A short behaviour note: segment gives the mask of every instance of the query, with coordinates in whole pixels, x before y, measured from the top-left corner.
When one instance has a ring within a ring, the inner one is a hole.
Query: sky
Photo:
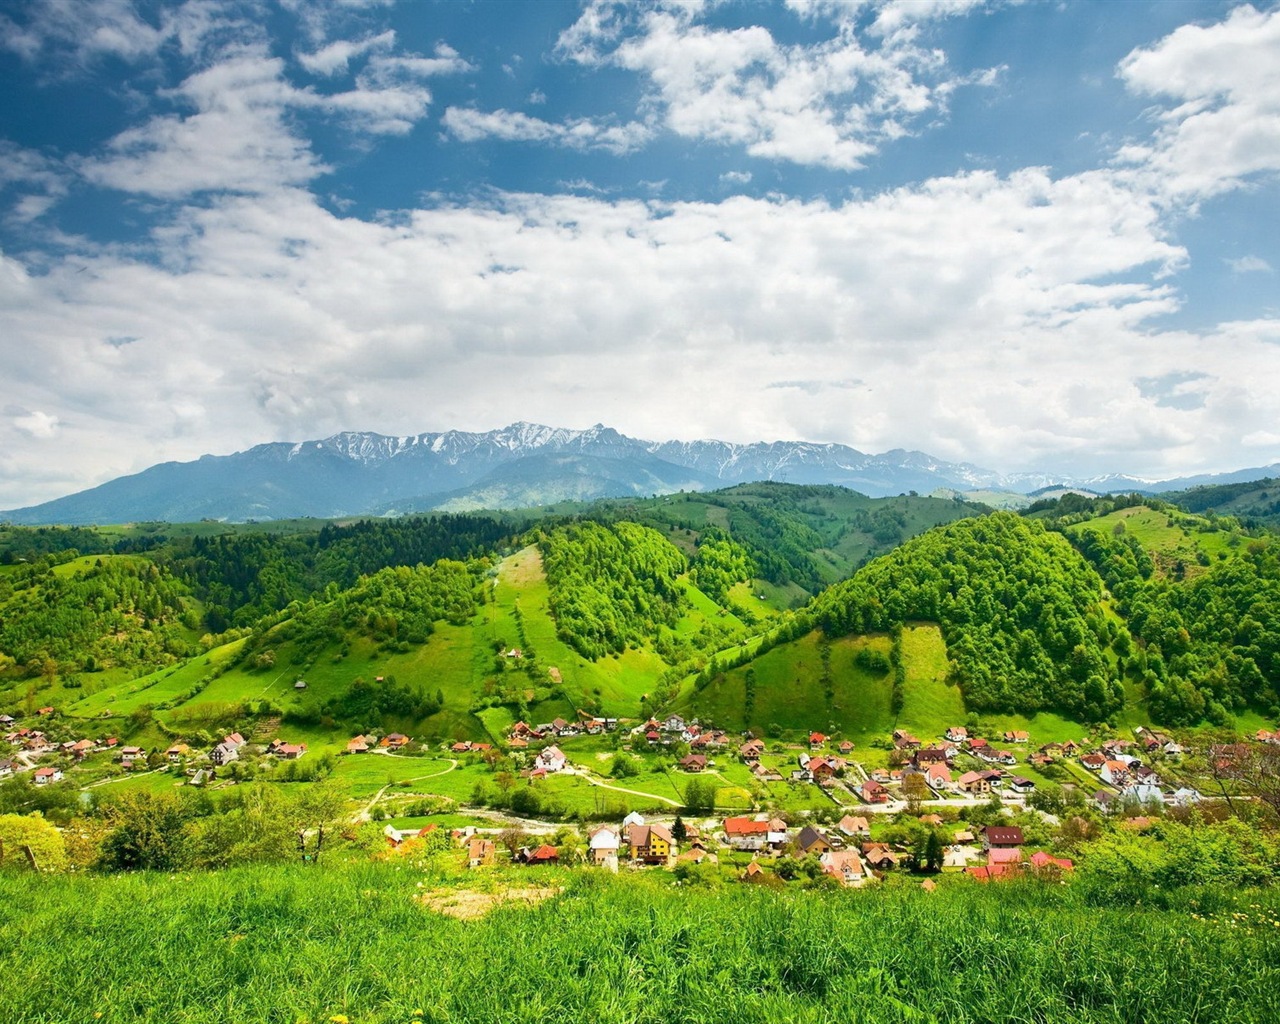
[[[1156,479],[1280,462],[1280,7],[1276,3],[790,0],[778,3],[414,2],[11,0],[0,13],[0,509],[30,505],[163,462],[360,429],[395,435],[454,429],[484,431],[522,420],[577,429],[601,422],[638,438],[837,441],[870,453],[905,447],[1006,472],[1127,473]]]

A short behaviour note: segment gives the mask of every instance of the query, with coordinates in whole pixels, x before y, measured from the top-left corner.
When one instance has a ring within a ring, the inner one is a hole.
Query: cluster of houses
[[[599,735],[617,730],[619,722],[617,718],[595,716],[580,709],[577,721],[569,721],[558,717],[551,722],[531,726],[523,721],[516,722],[508,732],[507,740],[510,747],[517,749],[527,746],[531,743],[551,738],[569,738],[581,735]]]

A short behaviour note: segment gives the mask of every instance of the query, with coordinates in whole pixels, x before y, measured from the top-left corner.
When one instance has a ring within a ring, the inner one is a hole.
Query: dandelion
[[[343,1014],[336,1014],[329,1017],[330,1024],[349,1024],[349,1018]]]

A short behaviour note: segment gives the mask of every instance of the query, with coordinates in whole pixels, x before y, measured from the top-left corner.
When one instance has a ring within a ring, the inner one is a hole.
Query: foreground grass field
[[[217,1024],[272,1022],[640,1022],[982,1022],[1272,1022],[1280,1015],[1280,900],[1274,892],[1222,895],[1212,911],[1188,895],[1185,910],[1085,908],[1073,886],[1012,883],[986,888],[960,879],[929,894],[913,884],[853,892],[774,890],[734,885],[715,890],[673,886],[669,877],[613,877],[581,870],[534,869],[467,877],[473,903],[482,910],[513,887],[544,902],[509,901],[472,920],[455,920],[422,905],[442,881],[409,864],[335,864],[328,866],[245,869],[195,876],[0,877],[0,997],[8,1022]]]

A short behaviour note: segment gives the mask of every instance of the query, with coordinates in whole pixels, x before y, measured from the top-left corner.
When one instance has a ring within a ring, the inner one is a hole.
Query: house
[[[837,746],[842,755],[849,755],[853,750],[855,745],[850,740],[844,740]]]
[[[1122,762],[1113,760],[1106,760],[1099,773],[1102,780],[1118,788],[1122,788],[1126,786],[1132,781],[1129,766]]]
[[[816,854],[820,855],[832,850],[832,844],[825,835],[814,827],[806,825],[800,832],[796,840],[797,849],[805,855]]]
[[[768,846],[769,822],[746,817],[731,817],[724,819],[723,826],[726,843],[735,849],[759,851]]]
[[[959,743],[964,743],[968,738],[967,728],[958,726],[953,726],[948,728],[945,734],[945,739],[952,742]]]
[[[942,791],[952,787],[953,781],[950,769],[944,763],[930,766],[924,773],[927,784],[935,791]]]
[[[814,731],[810,734],[809,743],[811,749],[816,749],[825,745],[827,738],[823,733]]]
[[[681,769],[687,772],[696,773],[702,772],[707,767],[707,757],[702,754],[692,753],[679,760],[678,764]]]
[[[36,713],[40,716],[48,716],[54,714],[55,710],[52,706],[46,706],[38,709]]]
[[[298,691],[307,689],[307,684],[305,680],[300,679],[295,681],[293,688]]]
[[[492,865],[495,861],[496,850],[494,842],[474,834],[467,842],[467,868],[475,868]]]
[[[552,845],[542,845],[534,849],[526,847],[521,849],[516,856],[515,860],[528,866],[546,865],[558,863],[558,850]]]
[[[1056,873],[1065,872],[1073,870],[1073,862],[1066,858],[1057,858],[1041,850],[1030,857],[1030,866],[1035,872]]]
[[[883,871],[896,867],[899,861],[898,855],[891,850],[887,844],[881,843],[863,843],[860,852],[868,866],[876,870]]]
[[[457,741],[450,746],[450,752],[457,754],[466,753],[471,750],[471,741]]]
[[[987,850],[987,865],[1005,864],[1014,865],[1022,864],[1022,852],[1020,848],[1014,847],[997,847]]]
[[[1105,813],[1109,813],[1114,807],[1118,799],[1117,795],[1108,790],[1098,790],[1092,795],[1092,799],[1096,807]]]
[[[1012,776],[1010,779],[1010,786],[1015,792],[1023,794],[1028,794],[1035,791],[1035,784],[1032,780],[1019,776]]]
[[[837,769],[831,760],[819,757],[810,759],[807,765],[807,771],[814,782],[821,783],[828,782],[834,778]]]
[[[969,771],[960,776],[956,783],[962,792],[978,795],[990,794],[991,786],[990,780],[980,773],[975,771]]]
[[[623,830],[632,860],[639,860],[649,864],[665,864],[674,851],[675,842],[666,826],[656,825],[630,825]]]
[[[380,747],[393,751],[402,749],[411,742],[411,738],[403,734],[397,733],[390,733],[383,737],[379,742]]]
[[[216,746],[211,753],[210,758],[213,763],[218,767],[239,759],[238,748],[224,741]]]
[[[536,761],[537,766],[550,773],[560,772],[567,766],[567,759],[561,750],[556,745],[545,747],[537,756]]]
[[[238,732],[233,732],[224,737],[223,742],[234,746],[238,749],[242,747],[246,744],[245,738]]]
[[[188,745],[183,743],[179,743],[173,745],[165,751],[165,755],[171,763],[177,763],[190,753],[190,749]]]
[[[372,741],[372,738],[364,735],[360,735],[351,739],[346,746],[346,754],[360,754],[369,752]]]
[[[889,793],[885,786],[873,779],[869,779],[862,786],[859,791],[860,796],[865,802],[873,804],[883,804],[889,802]]]
[[[849,837],[860,836],[869,836],[870,832],[869,824],[866,817],[845,815],[836,827],[842,832]]]
[[[758,762],[765,749],[765,745],[763,741],[758,739],[752,739],[741,745],[740,754],[744,762],[749,763],[754,763]]]
[[[1134,783],[1124,787],[1121,791],[1122,798],[1129,800],[1134,800],[1143,805],[1164,803],[1164,794],[1159,786],[1139,783]]]
[[[194,787],[200,787],[214,778],[213,771],[202,768],[195,771],[186,784]]]
[[[920,740],[905,730],[896,730],[893,734],[894,745],[899,749],[917,748],[921,746]]]
[[[122,748],[121,753],[121,762],[126,765],[132,765],[133,762],[139,760],[145,760],[145,753],[142,748],[135,746],[127,746]]]
[[[681,716],[673,714],[661,723],[661,731],[671,733],[683,733],[686,729],[686,722]]]
[[[983,840],[983,848],[988,850],[993,849],[1019,847],[1025,843],[1023,831],[1019,826],[987,826],[982,830]]]
[[[940,764],[945,764],[947,760],[947,752],[941,748],[922,748],[916,750],[912,757],[912,764],[919,768],[926,768],[931,765]]]
[[[286,760],[297,760],[306,752],[306,744],[301,744],[279,743],[274,751],[276,755]]]
[[[867,881],[867,873],[858,851],[850,850],[833,850],[822,853],[819,860],[823,873],[835,879],[842,885],[848,887],[857,887]]]
[[[1014,731],[1006,731],[1003,735],[1004,742],[1009,743],[1029,743],[1029,732],[1021,730]]]
[[[1200,802],[1201,796],[1195,789],[1187,787],[1182,787],[1177,790],[1167,798],[1169,802],[1176,806],[1183,807],[1189,806]]]
[[[60,781],[63,777],[63,773],[59,768],[53,767],[44,767],[37,769],[34,773],[33,777],[35,785],[43,785],[53,782]]]
[[[1097,752],[1083,755],[1080,759],[1081,764],[1087,769],[1095,772],[1100,771],[1107,762],[1108,758]]]
[[[11,716],[6,714],[0,714],[0,726],[9,726],[15,723],[15,719]]]
[[[71,745],[70,750],[74,757],[81,759],[89,754],[94,748],[94,742],[86,738],[75,742]]]
[[[598,865],[604,864],[612,858],[615,868],[620,845],[620,832],[611,826],[605,825],[593,829],[588,835],[588,858],[590,863]]]
[[[0,779],[10,778],[15,773],[17,766],[14,761],[6,759],[7,760],[0,760]]]

